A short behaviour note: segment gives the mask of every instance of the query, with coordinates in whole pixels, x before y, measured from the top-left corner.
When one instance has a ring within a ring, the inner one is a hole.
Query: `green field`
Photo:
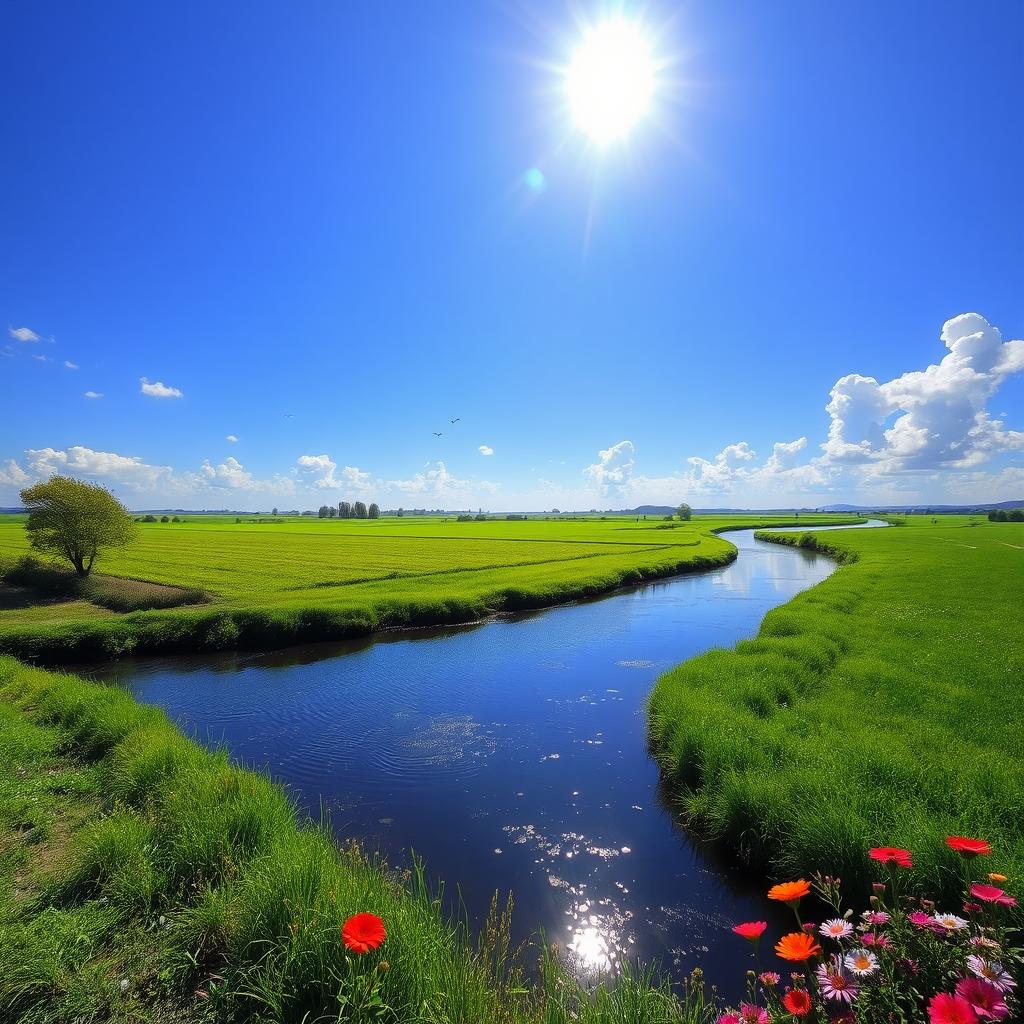
[[[679,572],[721,565],[734,558],[734,547],[713,531],[732,525],[771,525],[773,517],[702,517],[690,523],[628,518],[467,522],[429,518],[389,518],[365,521],[293,519],[237,523],[228,518],[192,517],[181,523],[139,524],[139,539],[127,548],[111,550],[97,562],[97,574],[205,591],[208,604],[122,614],[86,600],[38,601],[21,593],[12,594],[0,616],[0,650],[56,664],[78,658],[104,658],[130,652],[268,647],[301,641],[358,635],[389,626],[435,624],[474,620],[494,611],[540,607]],[[0,517],[0,577],[29,552],[22,517]],[[850,522],[838,516],[801,517],[802,522]]]
[[[992,868],[1018,878],[1024,873],[1024,732],[1020,726],[1024,688],[1024,525],[991,523],[960,517],[913,517],[896,529],[819,533],[817,543],[847,563],[828,580],[768,614],[757,637],[691,660],[660,678],[650,701],[651,731],[660,762],[682,808],[746,858],[777,875],[826,868],[863,882],[867,847],[882,845],[914,849],[923,878],[941,887],[960,877],[956,858],[934,841],[937,834],[981,835],[1002,853]],[[798,535],[776,539],[799,544]]]

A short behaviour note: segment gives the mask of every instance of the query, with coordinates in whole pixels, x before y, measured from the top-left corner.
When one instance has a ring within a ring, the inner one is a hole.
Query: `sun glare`
[[[625,137],[650,108],[655,82],[655,65],[647,41],[637,24],[623,17],[617,17],[590,28],[572,58],[566,73],[566,85],[569,102],[576,125],[596,144],[604,146]]]

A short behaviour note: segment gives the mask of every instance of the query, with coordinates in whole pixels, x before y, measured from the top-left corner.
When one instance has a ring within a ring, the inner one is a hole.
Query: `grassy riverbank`
[[[826,581],[768,614],[757,637],[688,661],[660,679],[650,700],[651,736],[671,789],[685,810],[747,859],[784,875],[827,866],[852,881],[866,879],[866,848],[882,844],[914,849],[925,881],[942,890],[961,877],[955,856],[934,843],[936,834],[982,835],[1002,853],[990,867],[1018,878],[1024,871],[1024,731],[1021,727],[1024,668],[1024,526],[948,517],[911,517],[897,529],[820,533],[816,539],[777,534],[772,540],[828,550],[846,564]]]
[[[0,651],[48,665],[103,659],[129,654],[272,648],[300,642],[360,636],[388,627],[470,622],[493,612],[537,608],[604,593],[624,585],[725,564],[735,558],[735,548],[715,532],[730,527],[782,524],[782,517],[703,517],[688,523],[616,517],[604,519],[459,522],[437,518],[356,520],[271,519],[238,523],[202,516],[176,523],[139,523],[139,541],[104,558],[88,593],[63,591],[52,583],[53,562],[29,571],[20,564],[29,552],[21,517],[0,517],[0,593]],[[205,603],[127,611],[148,599],[164,605],[175,595],[194,595]],[[800,522],[850,522],[847,516],[804,516]],[[42,579],[46,586],[10,586]]]
[[[159,710],[138,705],[125,692],[0,659],[0,1019],[43,1024],[70,1021],[310,1021],[326,1019],[391,1024],[477,1022],[481,1024],[624,1024],[640,1020],[661,1024],[707,1024],[712,1014],[696,989],[684,1001],[645,975],[621,978],[614,989],[585,993],[548,955],[536,984],[525,982],[519,966],[543,955],[537,948],[518,958],[507,949],[507,920],[496,914],[479,942],[471,942],[465,928],[448,920],[419,872],[396,874],[351,846],[341,850],[322,829],[300,823],[281,788],[186,740]],[[339,932],[344,919],[361,910],[377,913],[389,932],[379,952],[359,958],[345,952]],[[372,1005],[358,1005],[370,991]]]

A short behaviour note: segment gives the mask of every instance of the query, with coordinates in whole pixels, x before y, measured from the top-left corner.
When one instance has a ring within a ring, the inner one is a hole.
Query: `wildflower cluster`
[[[789,906],[796,920],[796,930],[781,936],[773,947],[777,956],[792,966],[786,979],[774,971],[748,972],[747,1001],[719,1015],[717,1024],[767,1024],[790,1021],[866,1024],[883,1021],[927,1022],[931,1024],[975,1024],[1022,1019],[1015,978],[1024,963],[1021,950],[1013,947],[1005,909],[1016,906],[1016,899],[999,886],[1007,877],[991,872],[982,880],[973,879],[973,861],[992,852],[986,841],[950,835],[946,846],[961,855],[965,877],[963,906],[950,910],[901,894],[906,873],[914,867],[911,851],[892,847],[876,847],[867,852],[885,870],[885,880],[874,883],[870,906],[858,915],[843,906],[840,878],[816,875],[813,883],[802,879],[773,886],[767,897]],[[812,894],[834,913],[819,924],[802,920],[800,902]],[[736,925],[732,930],[753,944],[755,957],[768,924],[758,921]]]

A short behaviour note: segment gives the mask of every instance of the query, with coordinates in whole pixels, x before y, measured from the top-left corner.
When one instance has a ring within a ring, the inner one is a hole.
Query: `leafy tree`
[[[350,503],[346,501],[341,501],[339,504],[339,518],[352,518],[353,514],[352,507]]]
[[[396,517],[404,517],[405,513],[404,509],[400,507],[397,511],[396,515],[398,516]]]
[[[373,519],[378,519],[380,516],[380,509],[377,503],[371,503],[368,508],[368,518]]]
[[[362,519],[367,518],[367,506],[361,501],[356,501],[353,506],[353,517]]]
[[[692,517],[692,509],[690,505],[684,502],[679,505],[677,509],[677,513],[681,521],[689,521]]]
[[[272,515],[276,517],[279,513],[278,514],[278,509],[279,508],[275,507],[272,510]]]
[[[70,562],[80,577],[88,576],[101,548],[125,545],[135,538],[135,526],[125,507],[107,489],[63,476],[55,476],[50,479],[21,491],[21,501],[30,513],[25,526],[33,549],[60,554]]]
[[[161,517],[160,522],[163,523],[169,523],[170,521],[170,517],[165,514]]]

